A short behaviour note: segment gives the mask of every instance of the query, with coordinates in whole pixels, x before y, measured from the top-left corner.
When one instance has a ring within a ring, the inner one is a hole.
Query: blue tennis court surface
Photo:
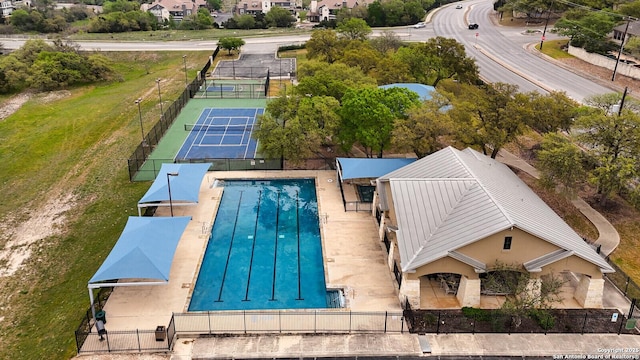
[[[223,109],[213,108],[205,108],[195,124],[184,125],[185,131],[190,131],[177,155],[175,160],[210,159],[255,159],[257,148],[257,141],[251,137],[257,116],[264,113],[264,108],[227,108]]]
[[[236,87],[233,85],[212,85],[214,86],[209,86],[207,87],[207,91],[212,92],[216,92],[214,91],[221,92],[232,92],[236,90]]]

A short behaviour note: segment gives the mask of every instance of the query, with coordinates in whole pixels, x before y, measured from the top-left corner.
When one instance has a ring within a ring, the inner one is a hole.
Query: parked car
[[[462,5],[460,5],[460,4],[456,6],[456,9],[462,9],[463,8]]]
[[[470,23],[468,27],[468,29],[473,30],[478,29],[479,27],[479,25],[475,23]]]
[[[423,28],[427,25],[423,22],[418,22],[420,23],[416,23],[415,25],[412,26],[415,28]]]

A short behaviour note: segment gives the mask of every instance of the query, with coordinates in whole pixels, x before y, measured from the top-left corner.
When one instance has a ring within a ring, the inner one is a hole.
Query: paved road
[[[540,42],[541,33],[528,34],[519,29],[495,25],[490,18],[493,13],[493,1],[483,0],[463,1],[463,9],[457,9],[453,6],[444,7],[433,17],[432,26],[436,35],[453,38],[465,45],[469,56],[475,58],[480,68],[481,75],[490,82],[506,82],[518,85],[521,91],[527,91],[536,90],[544,93],[549,90],[557,90],[566,91],[567,95],[578,101],[582,101],[586,97],[597,94],[611,92],[611,90],[551,63],[531,53],[525,49],[527,44]],[[469,30],[467,26],[471,21],[479,24],[479,30]],[[530,30],[543,30],[545,24],[529,27]],[[554,35],[547,32],[547,37],[551,39]]]
[[[424,41],[436,35],[453,38],[465,45],[468,55],[476,59],[482,77],[491,82],[505,82],[518,85],[521,91],[529,91],[536,90],[544,93],[549,90],[565,91],[571,97],[579,101],[591,95],[611,92],[612,90],[570,72],[527,51],[524,45],[539,41],[539,35],[526,35],[518,29],[494,25],[489,18],[493,10],[492,0],[470,0],[462,2],[464,9],[456,9],[453,4],[439,9],[425,28],[416,29],[411,27],[393,28],[394,32],[406,41]],[[217,40],[203,41],[155,42],[78,42],[82,48],[89,50],[116,51],[191,51],[215,48]],[[309,39],[310,34],[302,35],[262,38],[245,38],[246,43],[244,50],[251,53],[272,53],[278,45],[301,43]],[[25,41],[20,39],[0,39],[7,49],[18,49]],[[477,22],[481,27],[477,30],[468,30],[467,25],[468,21]],[[374,35],[379,34],[382,30],[375,30]]]

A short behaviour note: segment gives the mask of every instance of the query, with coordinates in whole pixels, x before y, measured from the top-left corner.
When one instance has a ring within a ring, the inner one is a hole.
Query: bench
[[[452,287],[446,280],[442,279],[441,280],[441,286],[445,292],[445,294],[456,294],[457,292],[457,290],[453,288]]]

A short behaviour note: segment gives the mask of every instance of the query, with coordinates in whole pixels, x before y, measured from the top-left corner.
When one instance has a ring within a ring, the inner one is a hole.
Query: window
[[[503,250],[510,250],[511,248],[512,241],[512,237],[511,236],[507,236],[504,241],[503,248]]]

